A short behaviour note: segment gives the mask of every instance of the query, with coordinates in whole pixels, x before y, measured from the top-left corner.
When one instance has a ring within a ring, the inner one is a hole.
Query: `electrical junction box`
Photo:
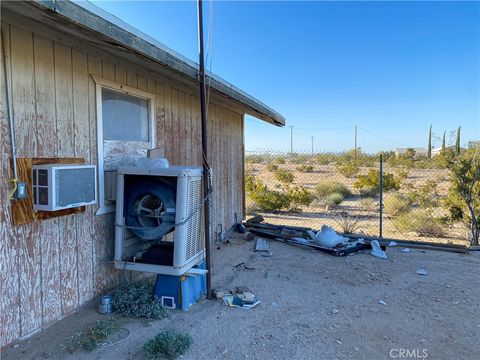
[[[32,177],[33,189],[33,206],[36,211],[55,211],[89,205],[95,204],[97,201],[96,165],[64,164],[46,164],[42,165],[34,165]]]

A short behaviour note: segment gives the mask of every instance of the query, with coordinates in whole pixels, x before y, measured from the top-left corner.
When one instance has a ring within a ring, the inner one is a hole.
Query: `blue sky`
[[[433,125],[434,134],[440,137],[446,131],[448,140],[450,131],[462,125],[462,143],[480,138],[480,2],[295,2],[213,1],[213,30],[212,71],[272,107],[287,118],[287,125],[294,125],[294,151],[310,151],[313,135],[315,151],[342,151],[353,147],[355,125],[359,125],[358,142],[364,151],[373,152],[405,146],[426,147],[429,125]],[[191,59],[198,62],[196,3],[191,1],[168,2],[164,1],[92,1],[97,5]],[[246,120],[246,150],[266,149],[288,150],[290,146],[290,128],[276,128],[248,116]],[[206,24],[212,2],[205,1]]]

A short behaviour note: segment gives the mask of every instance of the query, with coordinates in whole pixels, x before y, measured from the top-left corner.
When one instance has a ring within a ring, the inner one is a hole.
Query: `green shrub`
[[[399,182],[403,182],[404,180],[408,178],[409,172],[408,170],[404,168],[401,168],[396,171],[396,176]]]
[[[116,290],[113,294],[113,311],[124,317],[161,319],[166,317],[168,314],[159,301],[153,295],[153,285],[151,281],[147,280],[142,280],[134,282],[127,283]]]
[[[300,172],[312,172],[314,171],[314,167],[311,165],[310,165],[303,164],[296,167],[296,170]]]
[[[246,163],[257,164],[263,163],[266,159],[266,156],[264,155],[257,154],[253,154],[251,155],[246,155],[245,157],[245,161]]]
[[[278,165],[272,163],[268,163],[266,166],[266,170],[267,170],[271,172],[277,171],[278,169]]]
[[[415,232],[418,236],[431,237],[445,237],[445,231],[440,221],[436,219],[427,212],[422,210],[417,209],[407,212],[402,213],[397,217],[393,219],[393,223],[400,231],[405,232]]]
[[[279,156],[274,159],[274,163],[279,164],[285,164],[286,162],[285,157],[281,156]]]
[[[411,204],[409,200],[406,196],[399,193],[388,193],[384,198],[383,204],[384,204],[385,211],[391,215],[395,216],[407,212],[410,208]]]
[[[274,172],[274,176],[276,180],[280,182],[286,184],[292,184],[295,178],[293,174],[291,172],[281,168]]]
[[[357,164],[353,161],[348,161],[350,162],[341,163],[337,163],[336,166],[337,171],[344,176],[348,178],[353,177],[357,175],[359,171],[359,168]]]
[[[315,187],[315,191],[316,195],[320,198],[325,197],[333,193],[337,193],[341,194],[344,198],[350,197],[352,194],[348,187],[345,185],[339,182],[333,181],[326,181],[324,182],[318,183]]]
[[[316,156],[315,154],[314,160],[317,164],[322,165],[327,165],[334,161],[335,159],[335,155],[331,154],[317,154]]]
[[[192,339],[189,334],[184,334],[171,330],[163,331],[158,334],[152,339],[148,341],[144,344],[144,349],[149,359],[175,359],[185,354],[191,345]]]
[[[410,195],[412,199],[422,207],[424,208],[435,207],[439,207],[439,197],[437,189],[438,185],[436,181],[429,179],[416,190],[411,191]]]
[[[379,180],[380,174],[379,170],[369,170],[368,175],[359,175],[357,179],[354,184],[354,187],[359,190],[366,187],[374,188],[379,189],[380,179]],[[389,173],[383,173],[383,191],[396,190],[400,190],[400,182],[394,178],[393,174]]]
[[[327,205],[338,205],[344,200],[344,196],[340,193],[335,192],[330,194],[325,198]]]
[[[379,190],[378,188],[370,186],[366,186],[359,189],[359,195],[365,198],[374,198],[378,196]]]
[[[286,194],[290,200],[290,210],[298,210],[302,206],[309,206],[315,198],[308,190],[303,187],[299,186],[294,186],[287,189]]]
[[[293,164],[302,164],[308,162],[311,158],[311,156],[305,155],[294,155],[289,158],[289,162]]]
[[[110,315],[102,318],[96,321],[92,324],[88,326],[82,331],[77,332],[68,338],[66,343],[63,347],[71,353],[81,349],[88,351],[92,351],[96,349],[101,342],[103,342],[111,335],[120,328],[121,321],[118,316]]]

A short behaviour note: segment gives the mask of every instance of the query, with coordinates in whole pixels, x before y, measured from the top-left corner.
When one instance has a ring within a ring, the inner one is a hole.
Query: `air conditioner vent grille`
[[[202,234],[202,211],[198,211],[202,209],[201,197],[202,199],[201,179],[190,179],[188,186],[188,200],[187,204],[188,208],[187,214],[194,214],[187,223],[187,232],[186,255],[186,259],[190,259],[200,253],[204,248],[204,240]]]

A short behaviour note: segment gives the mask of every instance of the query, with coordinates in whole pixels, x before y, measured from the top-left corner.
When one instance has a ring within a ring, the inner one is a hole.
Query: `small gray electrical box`
[[[17,185],[15,193],[13,194],[13,198],[18,200],[25,199],[27,196],[27,187],[25,182],[17,182]]]

